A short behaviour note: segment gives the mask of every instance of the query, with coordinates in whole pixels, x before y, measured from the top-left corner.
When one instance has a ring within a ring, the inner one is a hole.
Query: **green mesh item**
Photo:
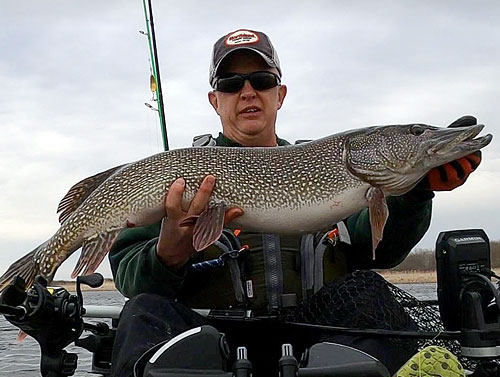
[[[363,270],[354,272],[327,284],[310,299],[286,314],[286,321],[359,329],[409,330],[414,331],[437,332],[445,330],[441,321],[438,307],[423,303],[407,292],[386,281],[383,277],[372,271]],[[407,352],[411,356],[429,344],[446,348],[453,354],[457,356],[462,366],[472,371],[476,364],[473,360],[461,356],[460,344],[455,340],[441,340],[389,338],[389,342],[396,345]]]

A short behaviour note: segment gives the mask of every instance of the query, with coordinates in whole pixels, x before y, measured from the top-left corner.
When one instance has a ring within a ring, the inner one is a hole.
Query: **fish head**
[[[355,131],[345,139],[344,157],[347,169],[359,179],[373,186],[380,187],[386,195],[402,195],[410,190],[433,168],[465,156],[479,150],[489,144],[492,139],[490,134],[476,138],[484,127],[483,125],[476,125],[464,127],[446,128],[438,127],[422,124],[409,124],[407,125],[394,125],[374,127]]]

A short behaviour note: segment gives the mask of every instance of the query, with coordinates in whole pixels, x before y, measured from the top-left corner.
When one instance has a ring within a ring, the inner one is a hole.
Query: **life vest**
[[[236,232],[226,229],[221,237],[216,243],[194,257],[183,287],[179,295],[179,300],[189,306],[200,308],[225,309],[240,307],[263,313],[271,313],[294,306],[310,297],[326,283],[346,274],[349,270],[346,260],[344,246],[351,243],[346,226],[341,221],[330,232],[290,236],[283,236],[272,234],[240,231]],[[193,146],[216,146],[215,140],[210,134],[194,137]],[[235,253],[240,250],[244,244],[247,248],[237,257]],[[233,257],[228,256],[229,251],[233,251]],[[227,289],[232,286],[232,292]]]

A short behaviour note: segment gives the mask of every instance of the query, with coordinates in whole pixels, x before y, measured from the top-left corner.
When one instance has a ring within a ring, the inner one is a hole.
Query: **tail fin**
[[[18,276],[22,277],[25,282],[27,287],[31,286],[38,271],[38,267],[35,261],[35,255],[38,250],[46,244],[42,244],[35,249],[18,260],[11,265],[7,270],[0,278],[0,292],[4,290],[6,286],[10,284],[14,278],[14,277]]]

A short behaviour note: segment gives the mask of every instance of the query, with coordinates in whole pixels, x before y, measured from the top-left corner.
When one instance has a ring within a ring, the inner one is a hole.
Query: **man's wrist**
[[[405,200],[411,203],[419,203],[424,202],[430,200],[435,197],[434,191],[427,189],[423,188],[419,183],[417,186],[412,189],[402,196]]]
[[[150,268],[151,278],[157,281],[164,281],[170,284],[172,281],[184,278],[187,270],[185,266],[179,269],[175,269],[166,265],[160,258],[157,253],[156,244],[150,250]]]
[[[175,270],[179,270],[183,268],[187,263],[189,261],[189,257],[177,255],[169,255],[165,253],[160,253],[158,250],[158,244],[156,248],[156,253],[158,258],[161,262],[164,265],[170,269]]]

